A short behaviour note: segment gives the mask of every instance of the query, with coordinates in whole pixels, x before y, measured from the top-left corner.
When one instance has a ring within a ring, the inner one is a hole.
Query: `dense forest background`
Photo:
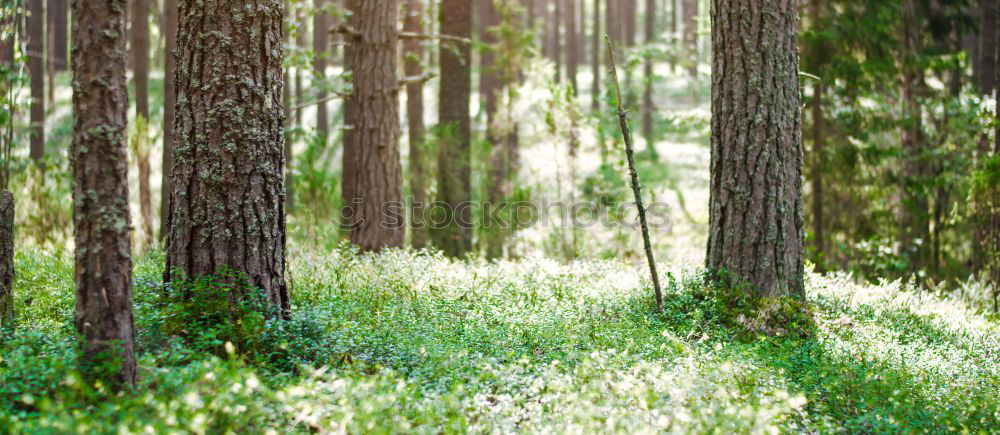
[[[0,0],[0,432],[545,432],[994,432],[1000,425],[1000,323],[1000,137],[997,116],[999,0]]]

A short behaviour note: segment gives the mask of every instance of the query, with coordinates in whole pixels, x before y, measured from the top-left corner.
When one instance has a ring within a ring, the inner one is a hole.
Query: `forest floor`
[[[76,372],[72,257],[26,249],[16,254],[18,328],[0,341],[0,432],[264,432],[430,433],[487,432],[601,432],[614,433],[687,432],[743,433],[819,431],[876,432],[994,432],[1000,429],[1000,322],[955,301],[889,283],[867,287],[846,276],[809,274],[807,281],[815,327],[800,319],[768,335],[757,333],[715,293],[702,287],[698,269],[661,264],[667,280],[664,313],[655,313],[646,273],[624,260],[581,260],[566,264],[542,258],[497,263],[452,261],[427,252],[389,251],[379,255],[359,255],[346,246],[331,252],[291,252],[292,319],[271,321],[252,303],[230,310],[226,286],[204,283],[187,288],[184,296],[160,283],[162,254],[147,255],[136,263],[135,314],[140,371],[138,392],[108,398]]]

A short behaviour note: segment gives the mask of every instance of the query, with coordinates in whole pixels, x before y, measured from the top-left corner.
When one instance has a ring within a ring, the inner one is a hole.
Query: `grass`
[[[1000,427],[1000,324],[960,303],[932,295],[916,293],[895,282],[866,287],[845,276],[808,276],[809,299],[814,302],[816,329],[811,335],[775,337],[746,333],[725,320],[733,315],[699,280],[699,270],[664,267],[668,274],[664,314],[654,313],[644,272],[619,261],[582,261],[565,265],[539,258],[497,263],[457,263],[428,252],[392,251],[376,256],[360,256],[346,247],[331,252],[294,254],[291,265],[294,313],[289,321],[272,321],[253,331],[252,345],[233,353],[220,346],[242,332],[207,326],[171,329],[170,325],[204,314],[171,309],[169,291],[159,284],[161,257],[156,254],[137,262],[135,298],[141,382],[138,392],[109,397],[105,386],[87,384],[75,371],[71,257],[38,251],[19,252],[17,256],[19,328],[0,343],[0,432],[314,432],[432,433],[477,432],[701,432],[738,433],[819,431],[874,432],[996,432]]]

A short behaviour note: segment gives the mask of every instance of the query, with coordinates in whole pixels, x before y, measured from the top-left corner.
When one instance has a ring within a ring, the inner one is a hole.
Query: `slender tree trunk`
[[[479,88],[481,103],[484,107],[489,121],[495,114],[497,107],[497,97],[496,93],[500,87],[498,72],[496,67],[497,37],[496,31],[500,20],[493,0],[480,0],[478,4],[479,20],[478,26],[480,42],[483,46],[480,57],[480,63]]]
[[[670,69],[671,73],[675,72],[678,61],[678,57],[676,54],[678,31],[678,14],[681,0],[669,0],[671,5],[670,16],[670,31],[671,35],[670,42],[672,50],[671,49],[670,64]]]
[[[712,0],[713,83],[712,105],[710,225],[706,267],[717,272],[725,271],[738,283],[751,284],[757,296],[793,295],[804,297],[803,264],[803,221],[801,191],[802,163],[797,44],[798,0]],[[729,41],[744,41],[740,45]]]
[[[555,64],[554,81],[561,84],[562,76],[563,50],[562,35],[562,29],[563,13],[562,6],[563,0],[553,0],[554,5],[553,24],[552,35],[553,55]]]
[[[638,9],[639,7],[637,0],[623,0],[624,5],[621,16],[622,20],[623,40],[622,42],[629,47],[634,47],[637,42]]]
[[[813,167],[811,183],[812,187],[813,234],[816,254],[817,271],[823,271],[826,257],[826,242],[824,211],[824,184],[823,177],[825,165],[824,149],[825,141],[823,129],[824,119],[822,104],[825,88],[822,83],[817,83],[814,88],[814,95],[811,107],[812,111]]]
[[[136,108],[136,115],[148,120],[149,112],[149,97],[148,88],[150,40],[148,23],[149,9],[149,0],[132,0],[131,19],[132,24],[131,29],[132,58]]]
[[[293,174],[294,166],[294,156],[293,143],[291,135],[294,120],[292,110],[295,103],[292,96],[292,86],[293,81],[291,73],[291,67],[286,65],[283,72],[282,100],[284,120],[284,157],[285,163],[284,174],[285,196],[286,212],[291,213],[294,208]],[[291,46],[293,42],[290,29],[287,25],[283,27],[284,42],[287,46]]]
[[[689,76],[692,95],[692,100],[697,104],[700,98],[698,94],[698,68],[697,29],[698,0],[682,0],[683,28],[683,44],[685,56],[684,62],[687,67]]]
[[[647,55],[644,60],[644,88],[642,118],[642,133],[647,145],[651,158],[658,160],[653,128],[653,115],[655,108],[653,97],[654,85],[654,80],[653,59]],[[656,30],[656,0],[646,0],[645,9],[645,31],[646,43],[651,45],[655,43],[657,37]]]
[[[164,92],[163,143],[161,197],[159,240],[166,241],[168,217],[170,208],[170,197],[173,166],[173,153],[176,137],[174,129],[175,123],[176,87],[175,83],[176,67],[176,46],[178,23],[178,15],[177,0],[164,0],[164,10],[165,60]]]
[[[19,34],[18,30],[21,17],[20,13],[15,11],[11,14],[0,19],[0,29],[4,30],[0,36],[0,65],[13,63],[14,57],[14,49],[19,35],[15,35],[15,32]]]
[[[1000,10],[999,0],[981,0],[980,5],[979,42],[979,55],[978,59],[980,72],[978,84],[981,95],[992,95],[996,85],[997,35],[998,37],[997,20]]]
[[[171,206],[168,221],[166,280],[217,274],[225,268],[245,274],[250,284],[264,292],[271,304],[286,312],[289,308],[289,295],[285,279],[285,219],[283,173],[284,164],[282,90],[282,31],[284,4],[281,0],[258,1],[254,10],[248,10],[243,0],[179,0],[178,63],[175,78],[178,96]]]
[[[439,119],[446,133],[438,145],[438,199],[447,209],[444,217],[447,223],[435,233],[436,242],[445,254],[452,257],[462,256],[471,249],[471,211],[469,205],[471,198],[471,170],[470,166],[471,124],[469,109],[471,89],[471,47],[466,44],[442,42],[450,46],[440,48],[441,82],[449,85],[440,87],[439,104]],[[470,0],[442,0],[440,4],[440,18],[441,34],[466,38],[471,38],[472,9]]]
[[[136,384],[136,364],[134,353],[135,333],[132,312],[132,265],[130,255],[130,215],[127,201],[128,193],[126,139],[128,104],[126,77],[125,0],[73,1],[73,93],[74,133],[71,156],[74,178],[75,281],[77,290],[75,324],[84,341],[82,357],[85,370],[95,376],[107,376],[113,385],[128,389]],[[109,361],[118,361],[112,372],[106,372]]]
[[[47,103],[48,107],[55,107],[56,67],[54,58],[51,52],[51,50],[55,43],[54,34],[52,30],[54,26],[52,10],[54,5],[50,3],[46,5],[46,41],[45,45],[47,49],[45,60],[45,65],[46,69],[48,86],[46,87],[47,95]]]
[[[407,110],[409,149],[409,175],[411,194],[411,243],[416,250],[428,247],[428,232],[422,216],[427,206],[427,195],[425,159],[424,138],[425,133],[423,87],[423,82],[412,82],[407,85]],[[423,73],[423,64],[425,57],[423,46],[418,40],[409,39],[404,42],[404,72],[407,77],[417,77]],[[407,0],[407,7],[404,22],[404,32],[424,33],[424,13],[421,0]]]
[[[45,63],[45,0],[27,0],[27,4],[29,16],[28,21],[28,39],[27,43],[28,59],[28,67],[30,74],[30,92],[31,96],[30,113],[30,156],[35,162],[40,164],[45,155],[45,78],[46,74]]]
[[[14,219],[15,205],[13,195],[3,188],[0,192],[0,331],[6,328],[12,327],[15,318],[13,289],[14,273]]]
[[[992,251],[994,253],[991,257],[993,260],[991,278],[994,294],[994,313],[1000,313],[1000,209],[997,205],[1000,201],[1000,194],[994,193],[994,205],[993,212],[990,217],[991,221],[992,237],[993,242]],[[1000,84],[1000,31],[998,31],[994,40],[994,48],[996,51],[994,57],[994,84]],[[995,113],[994,123],[995,137],[993,152],[994,156],[1000,156],[1000,115],[1000,108]],[[996,29],[1000,24],[1000,10],[994,17],[993,29]],[[994,86],[994,94],[995,99],[1000,100],[1000,92],[996,91],[1000,86]],[[999,188],[994,185],[994,192]]]
[[[329,0],[314,0],[315,9],[314,22],[314,33],[313,46],[315,54],[314,66],[317,79],[325,82],[327,63],[330,52],[329,42],[330,38],[329,16],[326,12],[326,6]],[[328,140],[329,132],[329,114],[326,99],[327,93],[321,85],[316,97],[318,99],[316,129],[323,138],[324,143]]]
[[[346,132],[343,167],[345,183],[354,183],[343,188],[343,192],[351,192],[353,196],[344,196],[344,203],[352,206],[352,215],[350,239],[364,251],[377,251],[387,247],[399,247],[403,245],[405,229],[405,212],[402,194],[402,179],[399,151],[399,117],[397,63],[397,25],[398,5],[396,0],[373,2],[366,0],[349,0],[351,27],[360,34],[350,39],[346,59],[353,78],[353,92],[346,100],[346,106],[354,115],[353,128]]]
[[[600,66],[601,52],[600,46],[601,36],[601,0],[593,0],[593,26],[591,38],[591,45],[591,66],[593,79],[591,85],[592,110],[597,111],[600,105],[600,94],[601,70]]]
[[[297,67],[295,77],[295,99],[297,107],[295,111],[295,123],[297,127],[303,128],[303,105],[305,101],[304,84],[304,80],[301,67]],[[299,11],[296,17],[296,21],[302,26],[297,35],[296,44],[298,48],[303,48],[307,47],[307,27],[308,23],[303,13]]]
[[[504,135],[500,133],[504,126],[500,125],[498,102],[501,90],[500,71],[496,62],[497,52],[501,57],[511,55],[501,49],[496,31],[502,22],[493,0],[482,0],[480,4],[480,26],[483,30],[482,42],[486,49],[483,55],[481,90],[484,94],[487,118],[487,138],[490,148],[487,194],[487,201],[494,205],[504,199],[504,183],[506,175],[503,165],[506,148]],[[487,226],[483,235],[481,244],[485,245],[487,258],[498,258],[502,256],[504,240],[499,228]],[[502,59],[503,64],[511,59]]]
[[[51,26],[50,32],[53,36],[53,42],[49,48],[49,52],[55,65],[57,71],[64,71],[68,69],[68,0],[49,0],[49,6],[48,10],[51,15],[49,22]]]
[[[927,247],[929,240],[928,200],[921,185],[925,172],[923,164],[925,148],[922,130],[922,107],[917,94],[924,80],[922,67],[917,64],[916,58],[920,52],[921,27],[915,0],[903,0],[902,8],[904,56],[902,81],[903,126],[901,130],[901,144],[904,151],[901,170],[901,201],[899,212],[900,255],[908,260],[908,271],[914,274],[928,265]]]
[[[577,13],[576,8],[578,0],[565,0],[566,27],[565,31],[566,39],[566,56],[567,78],[572,94],[576,95],[578,89],[577,70],[578,69],[580,52],[579,45],[579,33],[577,29]]]

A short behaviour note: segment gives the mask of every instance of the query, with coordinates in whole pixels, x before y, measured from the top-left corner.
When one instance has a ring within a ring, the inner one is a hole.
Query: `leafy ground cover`
[[[516,262],[455,262],[428,252],[391,251],[375,256],[360,256],[346,247],[331,252],[294,254],[291,266],[294,306],[290,320],[273,319],[251,298],[237,309],[229,308],[226,281],[204,280],[181,289],[161,284],[162,257],[153,253],[136,264],[135,312],[140,360],[140,388],[135,393],[110,395],[104,385],[90,385],[76,371],[71,256],[40,251],[21,251],[17,258],[17,330],[4,333],[0,353],[0,432],[276,432],[422,433],[489,432],[697,432],[742,433],[818,431],[873,432],[995,432],[1000,429],[1000,322],[957,301],[910,289],[900,283],[860,284],[846,275],[808,276],[812,322],[764,335],[753,328],[753,317],[734,311],[723,291],[704,287],[697,268],[663,265],[667,284],[664,313],[655,313],[642,271],[620,261],[581,261],[567,264],[535,257]]]

